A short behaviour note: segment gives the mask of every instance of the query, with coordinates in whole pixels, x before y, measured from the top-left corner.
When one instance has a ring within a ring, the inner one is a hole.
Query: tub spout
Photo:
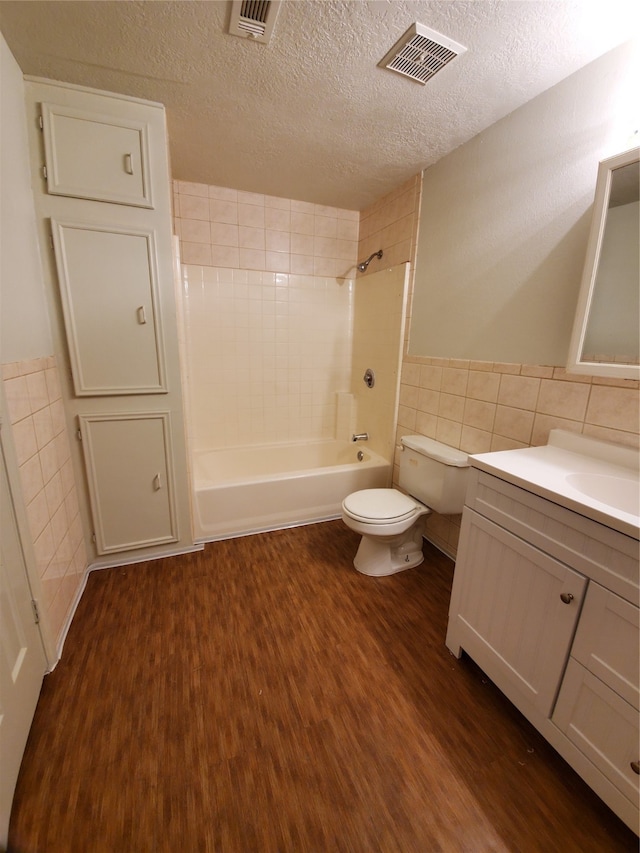
[[[367,441],[369,438],[368,433],[363,433],[361,434],[353,434],[352,436],[352,440],[353,442],[362,441]]]

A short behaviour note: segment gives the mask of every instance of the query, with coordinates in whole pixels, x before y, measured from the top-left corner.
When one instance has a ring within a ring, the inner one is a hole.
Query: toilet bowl
[[[393,488],[360,490],[349,495],[342,502],[342,519],[349,528],[362,536],[354,561],[355,568],[361,573],[372,576],[386,576],[417,566],[423,561],[422,545],[426,518],[432,510],[445,514],[462,513],[469,465],[467,454],[424,436],[406,436],[401,439],[400,473],[399,482],[404,491]]]

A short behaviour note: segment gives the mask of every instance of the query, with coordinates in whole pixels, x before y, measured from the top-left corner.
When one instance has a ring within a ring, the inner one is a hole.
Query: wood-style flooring
[[[92,573],[70,630],[61,662],[45,680],[18,781],[10,830],[11,853],[123,853],[215,851],[222,853],[407,853],[514,851],[525,853],[638,851],[637,838],[616,818],[467,657],[457,662],[444,645],[453,564],[427,544],[425,564],[392,577],[376,579],[358,575],[351,563],[359,538],[338,521],[209,544],[204,552]]]

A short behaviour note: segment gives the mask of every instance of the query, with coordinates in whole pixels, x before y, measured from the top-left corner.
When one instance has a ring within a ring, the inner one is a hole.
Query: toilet
[[[363,536],[354,560],[354,566],[361,573],[372,576],[386,576],[417,566],[423,561],[422,544],[426,518],[432,510],[442,514],[460,514],[463,509],[469,467],[468,454],[423,436],[413,435],[401,437],[400,469],[399,484],[404,492],[391,488],[361,490],[348,495],[342,503],[342,519],[349,528]]]

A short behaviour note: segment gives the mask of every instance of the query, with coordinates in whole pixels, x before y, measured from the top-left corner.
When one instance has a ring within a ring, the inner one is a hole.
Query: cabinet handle
[[[145,308],[143,305],[138,307],[137,312],[139,325],[143,325],[147,323],[146,318]]]
[[[126,173],[130,175],[134,175],[132,157],[131,153],[126,153],[124,156],[124,168]]]
[[[570,593],[562,593],[560,596],[562,602],[566,604],[570,604],[574,599],[574,595]]]
[[[160,473],[157,473],[154,478],[153,481],[153,487],[156,492],[162,488],[162,484],[161,477]]]
[[[630,766],[634,773],[640,775],[640,762],[636,761],[632,761],[631,763],[630,761]]]

